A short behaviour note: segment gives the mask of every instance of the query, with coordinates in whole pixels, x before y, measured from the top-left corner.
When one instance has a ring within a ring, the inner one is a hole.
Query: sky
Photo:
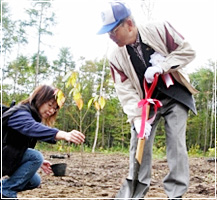
[[[54,36],[50,37],[42,37],[42,42],[41,49],[45,51],[45,55],[47,55],[50,60],[56,60],[60,48],[65,47],[69,47],[76,62],[81,56],[90,59],[102,58],[110,53],[115,45],[109,38],[107,34],[101,35],[97,35],[96,32],[100,29],[101,25],[100,10],[106,0],[54,0],[52,3],[58,24],[52,28]],[[182,34],[189,42],[196,51],[196,58],[189,66],[188,71],[189,73],[194,71],[205,64],[210,59],[216,62],[217,58],[217,11],[216,13],[217,4],[217,0],[151,0],[151,18],[154,20],[165,20],[170,22],[176,30]],[[21,0],[17,1],[13,0],[2,0],[10,3],[12,18],[15,19],[25,19],[24,8],[28,8],[29,2]],[[126,1],[132,9],[132,13],[137,23],[147,21],[147,17],[141,7],[141,0],[126,0]],[[27,46],[22,48],[22,52],[27,56],[31,56],[35,52],[37,52],[37,38],[30,34],[31,42]]]

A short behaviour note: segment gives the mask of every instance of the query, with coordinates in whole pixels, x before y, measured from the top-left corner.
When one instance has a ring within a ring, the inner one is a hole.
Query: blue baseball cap
[[[109,32],[117,26],[120,22],[126,18],[131,15],[131,11],[130,10],[127,6],[127,5],[121,2],[115,1],[117,2],[109,2],[108,7],[104,9],[101,13],[101,16],[103,25],[101,29],[96,33],[99,34],[104,34]]]

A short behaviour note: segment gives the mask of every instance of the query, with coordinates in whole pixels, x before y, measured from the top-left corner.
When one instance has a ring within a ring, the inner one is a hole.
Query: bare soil
[[[52,175],[54,174],[46,175],[41,169],[39,172],[42,178],[42,182],[40,187],[33,190],[21,192],[18,194],[18,198],[51,198],[49,199],[58,198],[96,198],[101,199],[105,198],[109,199],[114,198],[122,183],[128,175],[128,156],[123,154],[80,153],[71,153],[69,159],[66,155],[63,159],[55,158],[51,159],[50,156],[56,154],[49,152],[43,152],[45,159],[50,160],[53,164],[62,162],[67,163],[66,175],[61,177]],[[188,192],[182,197],[185,198],[203,199],[210,198],[214,198],[216,193],[215,188],[215,162],[209,162],[207,158],[189,158],[190,166],[190,186]],[[145,198],[157,198],[161,199],[167,197],[164,191],[162,181],[168,170],[166,159],[159,160],[153,160],[152,180],[150,189]]]

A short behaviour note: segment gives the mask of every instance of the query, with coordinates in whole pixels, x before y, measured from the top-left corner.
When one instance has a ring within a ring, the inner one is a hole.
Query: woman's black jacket
[[[7,175],[9,176],[13,174],[15,170],[19,167],[20,162],[22,159],[23,155],[27,149],[28,148],[34,148],[36,144],[37,140],[37,139],[30,137],[28,137],[18,132],[7,126],[8,121],[11,115],[15,112],[19,110],[23,110],[28,111],[37,122],[41,122],[41,119],[38,112],[37,113],[36,109],[28,104],[20,104],[22,105],[17,105],[11,108],[2,115],[2,174],[3,176]]]

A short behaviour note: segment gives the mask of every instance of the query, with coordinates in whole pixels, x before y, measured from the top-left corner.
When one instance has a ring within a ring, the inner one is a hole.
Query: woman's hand
[[[50,174],[52,171],[51,166],[50,168],[51,164],[49,161],[45,160],[44,159],[42,166],[41,167],[43,171],[47,174]]]
[[[83,143],[85,139],[85,135],[82,133],[76,130],[73,130],[70,132],[59,131],[56,135],[56,139],[59,140],[67,140],[65,141],[76,143],[74,144],[79,144]]]
[[[76,144],[80,144],[84,142],[85,136],[84,134],[76,130],[72,130],[72,131],[67,133],[66,136],[66,141],[75,143]]]

